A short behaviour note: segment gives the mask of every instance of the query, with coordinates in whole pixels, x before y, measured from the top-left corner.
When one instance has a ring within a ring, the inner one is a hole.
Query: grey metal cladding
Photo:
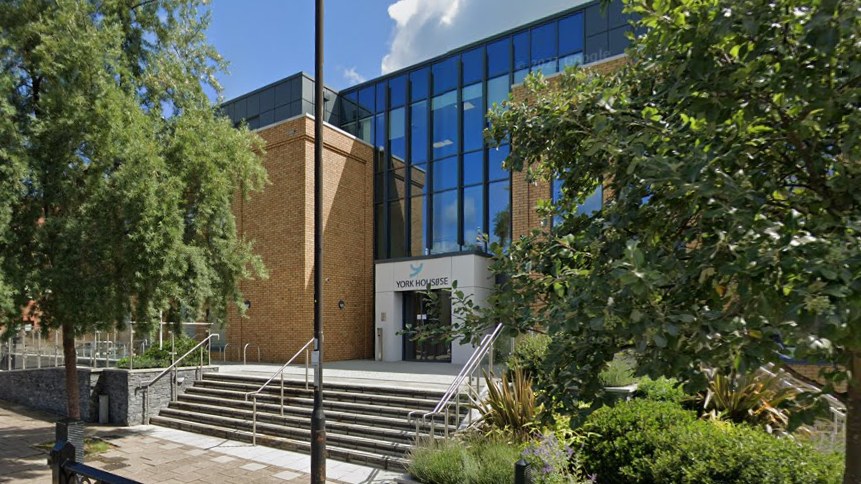
[[[629,26],[622,26],[608,32],[609,43],[608,48],[611,56],[623,54],[630,42],[626,35],[627,32],[631,32],[633,28]]]
[[[274,111],[274,117],[273,122],[279,122],[290,118],[290,104],[283,106],[277,107]]]
[[[600,34],[586,38],[586,41],[584,55],[584,63],[588,64],[600,61],[610,56],[608,34],[605,32]]]
[[[270,109],[261,113],[259,117],[260,121],[260,126],[266,126],[274,123],[274,110]]]
[[[605,12],[603,12],[599,4],[589,6],[585,9],[584,20],[586,36],[588,41],[588,37],[604,32],[609,29],[609,19]]]
[[[290,103],[288,113],[288,119],[299,115],[302,113],[302,105],[303,101],[299,100],[298,101],[294,101]]]
[[[261,113],[275,108],[274,100],[274,87],[271,87],[264,90],[259,93],[259,110]]]
[[[281,82],[275,86],[274,103],[275,107],[285,106],[292,100],[291,95],[291,85],[289,79]]]
[[[609,5],[607,10],[609,19],[609,30],[628,25],[628,21],[629,17],[623,13],[624,4],[620,1],[614,1]]]
[[[251,95],[246,98],[246,116],[250,118],[250,117],[258,115],[260,111],[259,96],[260,94],[256,93]]]
[[[290,101],[291,103],[301,99],[302,97],[302,78],[305,76],[300,75],[290,79],[291,92],[290,96]]]
[[[302,75],[302,99],[312,102],[314,101],[314,82],[310,79]]]
[[[245,98],[234,101],[235,107],[234,117],[234,121],[238,121],[244,118],[246,118],[247,114],[246,109],[246,101]]]
[[[310,101],[303,99],[302,102],[301,108],[303,113],[309,114],[313,116],[314,114],[314,104]]]

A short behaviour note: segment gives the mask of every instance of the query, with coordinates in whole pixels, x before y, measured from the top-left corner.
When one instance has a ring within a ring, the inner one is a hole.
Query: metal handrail
[[[251,342],[249,342],[244,346],[243,351],[243,364],[244,366],[247,362],[246,355],[247,357],[247,350],[249,346],[252,346],[257,348],[258,358],[258,364],[261,360],[261,351],[259,345],[255,343]]]
[[[139,383],[138,388],[144,390],[143,413],[144,423],[149,424],[147,407],[148,401],[149,388],[168,373],[172,373],[171,396],[171,402],[176,401],[177,393],[177,366],[187,357],[200,348],[200,357],[198,367],[198,378],[202,378],[203,356],[203,346],[208,343],[213,338],[220,339],[218,332],[210,335],[205,339],[194,346],[194,347],[155,377],[147,382]]]
[[[253,395],[253,405],[252,444],[256,445],[257,402],[257,397],[280,373],[280,406],[281,416],[284,416],[284,371],[304,350],[305,354],[305,389],[309,390],[309,363],[310,361],[308,347],[314,343],[315,338],[311,338],[299,351],[276,371],[258,390],[245,393],[245,401],[248,400],[249,395]]]
[[[447,439],[449,432],[449,416],[451,399],[456,396],[455,402],[456,406],[456,415],[460,416],[460,394],[464,381],[469,378],[469,388],[472,388],[471,382],[475,371],[485,357],[490,353],[490,364],[492,368],[493,362],[492,348],[504,325],[500,322],[492,333],[485,335],[480,342],[440,400],[433,410],[423,414],[420,421],[416,415],[421,411],[411,411],[408,415],[408,423],[415,419],[416,425],[416,441],[420,436],[420,424],[426,425],[430,416],[430,433],[431,437],[435,436],[435,420],[437,416],[444,415],[445,419],[444,432]],[[480,395],[480,380],[477,380],[476,393]],[[471,395],[467,393],[468,397],[475,402]],[[471,422],[471,411],[468,418]]]

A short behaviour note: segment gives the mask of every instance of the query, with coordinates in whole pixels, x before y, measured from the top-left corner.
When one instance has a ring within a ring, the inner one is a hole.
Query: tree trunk
[[[62,333],[63,349],[65,368],[65,379],[67,398],[67,415],[70,419],[81,420],[80,409],[80,401],[79,388],[77,374],[77,360],[73,325],[69,322],[64,322],[62,326]]]
[[[845,435],[846,442],[844,484],[861,484],[861,352],[853,352],[849,367],[850,375],[848,386],[848,398]]]

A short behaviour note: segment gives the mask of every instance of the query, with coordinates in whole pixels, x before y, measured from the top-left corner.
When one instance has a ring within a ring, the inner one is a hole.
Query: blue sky
[[[325,84],[340,89],[443,53],[451,49],[584,2],[578,0],[326,0]],[[314,0],[211,0],[212,21],[208,32],[209,40],[229,63],[229,75],[221,76],[225,99],[230,99],[303,70],[314,75]]]

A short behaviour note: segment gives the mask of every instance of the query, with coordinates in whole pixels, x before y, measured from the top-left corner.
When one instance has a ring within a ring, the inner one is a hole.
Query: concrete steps
[[[415,411],[422,413],[431,411],[442,396],[442,391],[398,387],[372,386],[343,383],[327,383],[324,393],[324,404],[327,420],[327,447],[331,458],[389,469],[403,469],[405,465],[404,455],[414,442],[416,426],[408,422],[409,413]],[[251,442],[253,433],[253,401],[246,394],[257,390],[268,378],[232,374],[207,373],[174,402],[151,419],[150,423],[218,437]],[[309,453],[313,391],[305,389],[304,381],[284,380],[284,404],[282,416],[280,380],[275,380],[257,396],[257,443],[281,449]],[[458,427],[459,418],[452,410],[448,425],[451,433]],[[439,419],[434,431],[441,436],[446,430]],[[420,426],[423,434],[431,432],[429,426]],[[462,405],[460,418],[466,414],[466,405]]]

